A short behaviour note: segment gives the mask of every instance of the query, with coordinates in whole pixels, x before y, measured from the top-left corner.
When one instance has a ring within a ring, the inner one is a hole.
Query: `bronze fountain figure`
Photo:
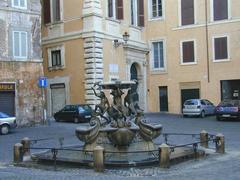
[[[137,90],[138,85],[137,81],[117,81],[115,82],[100,83],[95,83],[92,89],[96,97],[100,98],[100,103],[96,105],[94,111],[93,116],[88,126],[80,127],[76,128],[75,134],[81,141],[85,142],[84,150],[88,151],[92,151],[98,145],[102,146],[105,150],[110,151],[118,152],[119,151],[134,151],[139,150],[150,151],[156,149],[154,144],[153,139],[157,138],[162,132],[162,124],[157,124],[153,125],[146,122],[143,111],[139,105],[139,96]],[[112,97],[112,104],[110,105],[109,101],[103,90],[109,90]],[[127,94],[123,98],[124,90],[127,90]],[[98,87],[96,90],[96,85]]]

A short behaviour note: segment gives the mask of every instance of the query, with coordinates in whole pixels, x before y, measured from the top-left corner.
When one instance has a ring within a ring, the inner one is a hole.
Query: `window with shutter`
[[[117,15],[117,19],[122,20],[123,18],[123,0],[118,0],[116,1]]]
[[[183,65],[185,63],[194,63],[195,61],[194,45],[194,41],[184,41],[186,42],[182,42],[181,47],[182,45],[182,61]]]
[[[44,24],[51,23],[51,22],[53,23],[61,20],[61,7],[60,0],[43,0],[43,12]]]
[[[181,0],[181,25],[188,25],[196,23],[194,21],[194,0]]]
[[[60,20],[60,0],[52,0],[52,4],[53,18],[52,17],[53,22],[61,21]]]
[[[27,45],[27,32],[21,31],[13,31],[13,57],[18,58],[27,58],[27,50],[28,52]]]
[[[113,17],[113,0],[108,0],[108,17]]]
[[[62,65],[61,62],[61,50],[53,50],[55,51],[51,51],[52,59],[52,67],[61,66]]]
[[[138,26],[142,26],[143,28],[144,24],[144,0],[138,0]]]
[[[151,12],[152,10],[151,15],[152,17],[150,18],[158,18],[163,16],[163,8],[162,10],[163,6],[162,7],[163,3],[163,0],[151,0]]]
[[[43,0],[43,10],[44,20],[44,24],[50,23],[51,21],[51,17],[50,4],[50,0]]]
[[[165,68],[164,52],[164,46],[163,48],[164,44],[163,41],[158,41],[160,42],[153,42],[152,45],[152,53],[153,51],[152,57],[152,61],[153,69],[155,69],[164,70]]]
[[[135,26],[144,26],[144,1],[142,0],[131,0],[131,24]]]
[[[115,19],[122,20],[123,18],[123,0],[108,0],[108,17]]]
[[[12,7],[23,9],[27,9],[27,0],[12,0]]]
[[[213,20],[216,21],[221,20],[228,19],[228,0],[213,0]]]
[[[219,60],[228,59],[228,42],[227,37],[220,37],[218,38],[214,38],[214,56],[215,56],[214,60]]]
[[[64,53],[65,55],[64,51],[65,53],[64,47],[63,45],[59,45],[61,46],[51,47],[47,49],[48,53],[48,69],[49,71],[63,69],[65,66],[65,58]]]

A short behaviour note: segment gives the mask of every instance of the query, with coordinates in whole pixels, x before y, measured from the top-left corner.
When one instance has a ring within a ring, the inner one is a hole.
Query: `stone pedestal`
[[[216,144],[216,152],[219,153],[223,153],[221,154],[225,153],[225,142],[224,135],[222,134],[217,134],[216,137],[216,141],[217,139]]]
[[[168,145],[166,144],[161,144],[159,148],[159,154],[160,158],[159,156],[160,162],[160,167],[163,168],[169,168],[170,166],[170,149]]]
[[[95,171],[99,172],[103,172],[104,170],[104,148],[103,148],[100,146],[96,146],[94,149],[93,153],[94,167]]]
[[[201,130],[200,137],[200,143],[201,141],[200,145],[203,147],[208,148],[208,134],[204,129],[202,132]]]
[[[14,151],[13,149],[14,157],[14,163],[19,163],[23,161],[23,145],[20,143],[18,143],[14,145]]]
[[[23,155],[28,156],[26,155],[30,155],[30,139],[27,137],[23,138],[21,141],[22,146],[23,144]]]

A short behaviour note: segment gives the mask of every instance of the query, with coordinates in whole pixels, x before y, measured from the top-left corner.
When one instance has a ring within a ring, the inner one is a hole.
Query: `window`
[[[151,14],[151,18],[159,18],[163,16],[163,0],[152,0],[150,1],[151,3],[151,11],[152,9]]]
[[[215,38],[214,39],[214,60],[219,61],[217,60],[222,60],[226,59],[224,60],[228,59],[228,38],[226,37],[217,37]]]
[[[108,0],[108,17],[120,20],[123,19],[123,0]]]
[[[53,50],[52,52],[51,50],[52,62],[52,67],[57,66],[61,66],[61,51],[59,50]]]
[[[27,32],[21,31],[13,31],[13,56],[16,58],[27,58]]]
[[[27,9],[27,0],[12,0],[12,7],[24,9]]]
[[[142,0],[131,0],[131,24],[135,26],[139,26],[143,27],[144,25],[144,1]]]
[[[185,42],[181,42],[181,63],[184,64],[191,64],[195,63],[195,52],[194,43],[195,45],[194,41],[183,41]]]
[[[182,27],[183,25],[187,25],[194,24],[194,0],[181,0],[181,23]]]
[[[44,22],[45,24],[49,23],[53,22],[51,23],[57,22],[61,20],[60,1],[60,0],[43,0],[43,8]]]
[[[213,7],[213,20],[216,21],[221,20],[228,19],[228,0],[212,0],[213,2],[212,1],[213,5],[212,5]]]
[[[48,51],[48,62],[49,70],[56,70],[64,68],[65,63],[64,58],[64,46],[56,46],[58,47],[49,48]]]
[[[153,42],[152,45],[152,53],[153,51],[152,60],[152,65],[153,69],[157,69],[164,70],[165,68],[165,62],[164,57],[165,59],[164,50],[164,45],[163,41],[158,41],[160,42]]]

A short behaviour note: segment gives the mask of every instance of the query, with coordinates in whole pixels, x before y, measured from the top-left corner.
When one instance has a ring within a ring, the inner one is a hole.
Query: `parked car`
[[[16,117],[11,117],[5,113],[1,112],[0,113],[0,133],[4,135],[9,133],[11,129],[16,128],[17,124],[16,123]]]
[[[57,122],[60,121],[71,121],[76,123],[83,122],[89,122],[92,116],[92,108],[88,105],[80,104],[76,104],[78,105],[67,105],[62,109],[54,114],[54,117]]]
[[[217,120],[233,118],[238,119],[240,119],[240,100],[223,100],[216,108],[216,118]]]
[[[203,118],[207,115],[211,115],[215,114],[215,107],[213,103],[208,100],[204,99],[189,99],[184,102],[182,113],[183,113],[183,116],[192,116],[194,115],[199,116]]]

